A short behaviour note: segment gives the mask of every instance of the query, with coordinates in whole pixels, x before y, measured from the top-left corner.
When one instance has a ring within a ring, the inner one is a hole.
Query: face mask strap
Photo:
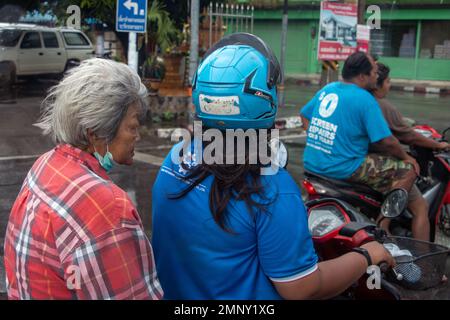
[[[114,162],[112,155],[109,151],[109,147],[107,143],[107,150],[104,156],[102,156],[99,154],[94,145],[94,155],[97,159],[98,160],[100,165],[108,172],[112,169]]]
[[[106,148],[107,148],[105,155],[109,152],[109,146],[110,145],[106,144]],[[96,149],[95,145],[93,145],[94,149],[94,152],[98,154],[99,155],[100,155]]]

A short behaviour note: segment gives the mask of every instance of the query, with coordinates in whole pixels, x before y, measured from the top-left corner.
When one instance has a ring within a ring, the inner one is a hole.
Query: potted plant
[[[154,0],[150,6],[147,18],[148,20],[147,26],[148,30],[144,37],[145,53],[151,56],[155,56],[159,54],[163,55],[177,45],[180,37],[180,31],[178,31],[174,22],[170,17],[169,13],[165,10],[165,6],[157,0]]]
[[[170,46],[172,47],[167,48],[165,53],[163,56],[164,61],[166,69],[168,73],[178,73],[180,68],[181,62],[185,55],[184,53],[180,51],[178,46],[174,45]]]
[[[141,67],[143,81],[146,86],[154,92],[159,89],[160,84],[167,72],[172,72],[169,65],[169,69],[165,66],[166,60],[161,57],[166,55],[166,52],[176,44],[179,38],[179,32],[176,27],[174,22],[170,17],[169,13],[165,9],[165,5],[158,0],[154,0],[149,8],[147,17],[148,21],[147,25],[148,31],[144,37],[144,44],[143,44],[145,59]]]
[[[154,91],[152,92],[157,92],[159,88],[161,82],[164,78],[166,71],[164,63],[164,60],[160,57],[156,55],[151,55],[144,63],[142,72],[143,74],[143,82],[149,90]]]

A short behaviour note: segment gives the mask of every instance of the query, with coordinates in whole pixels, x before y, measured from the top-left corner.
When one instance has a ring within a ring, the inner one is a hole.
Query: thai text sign
[[[147,0],[117,0],[116,25],[116,31],[121,32],[131,32],[144,33],[146,32],[147,12]]]

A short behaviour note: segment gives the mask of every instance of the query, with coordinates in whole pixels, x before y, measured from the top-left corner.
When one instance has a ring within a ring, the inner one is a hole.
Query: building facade
[[[450,81],[450,0],[366,0],[366,7],[370,9],[366,13],[366,19],[374,16],[370,6],[375,5],[380,8],[381,28],[371,30],[370,50],[372,54],[378,56],[380,60],[391,67],[391,74],[393,78],[420,80]],[[317,59],[317,55],[320,9],[320,0],[289,0],[289,8],[288,15],[289,19],[286,56],[286,75],[312,75],[320,73],[322,63]],[[283,0],[269,0],[263,1],[239,0],[241,4],[255,6],[253,33],[264,39],[274,50],[277,56],[280,52],[281,42],[281,25]]]

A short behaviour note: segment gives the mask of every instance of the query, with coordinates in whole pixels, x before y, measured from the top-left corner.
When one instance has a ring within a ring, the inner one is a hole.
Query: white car
[[[61,74],[72,66],[77,65],[83,60],[94,57],[95,53],[92,43],[86,35],[79,30],[70,28],[51,28],[42,26],[26,24],[20,24],[0,23],[0,76],[11,82],[15,81],[17,76],[23,76],[45,74]]]

